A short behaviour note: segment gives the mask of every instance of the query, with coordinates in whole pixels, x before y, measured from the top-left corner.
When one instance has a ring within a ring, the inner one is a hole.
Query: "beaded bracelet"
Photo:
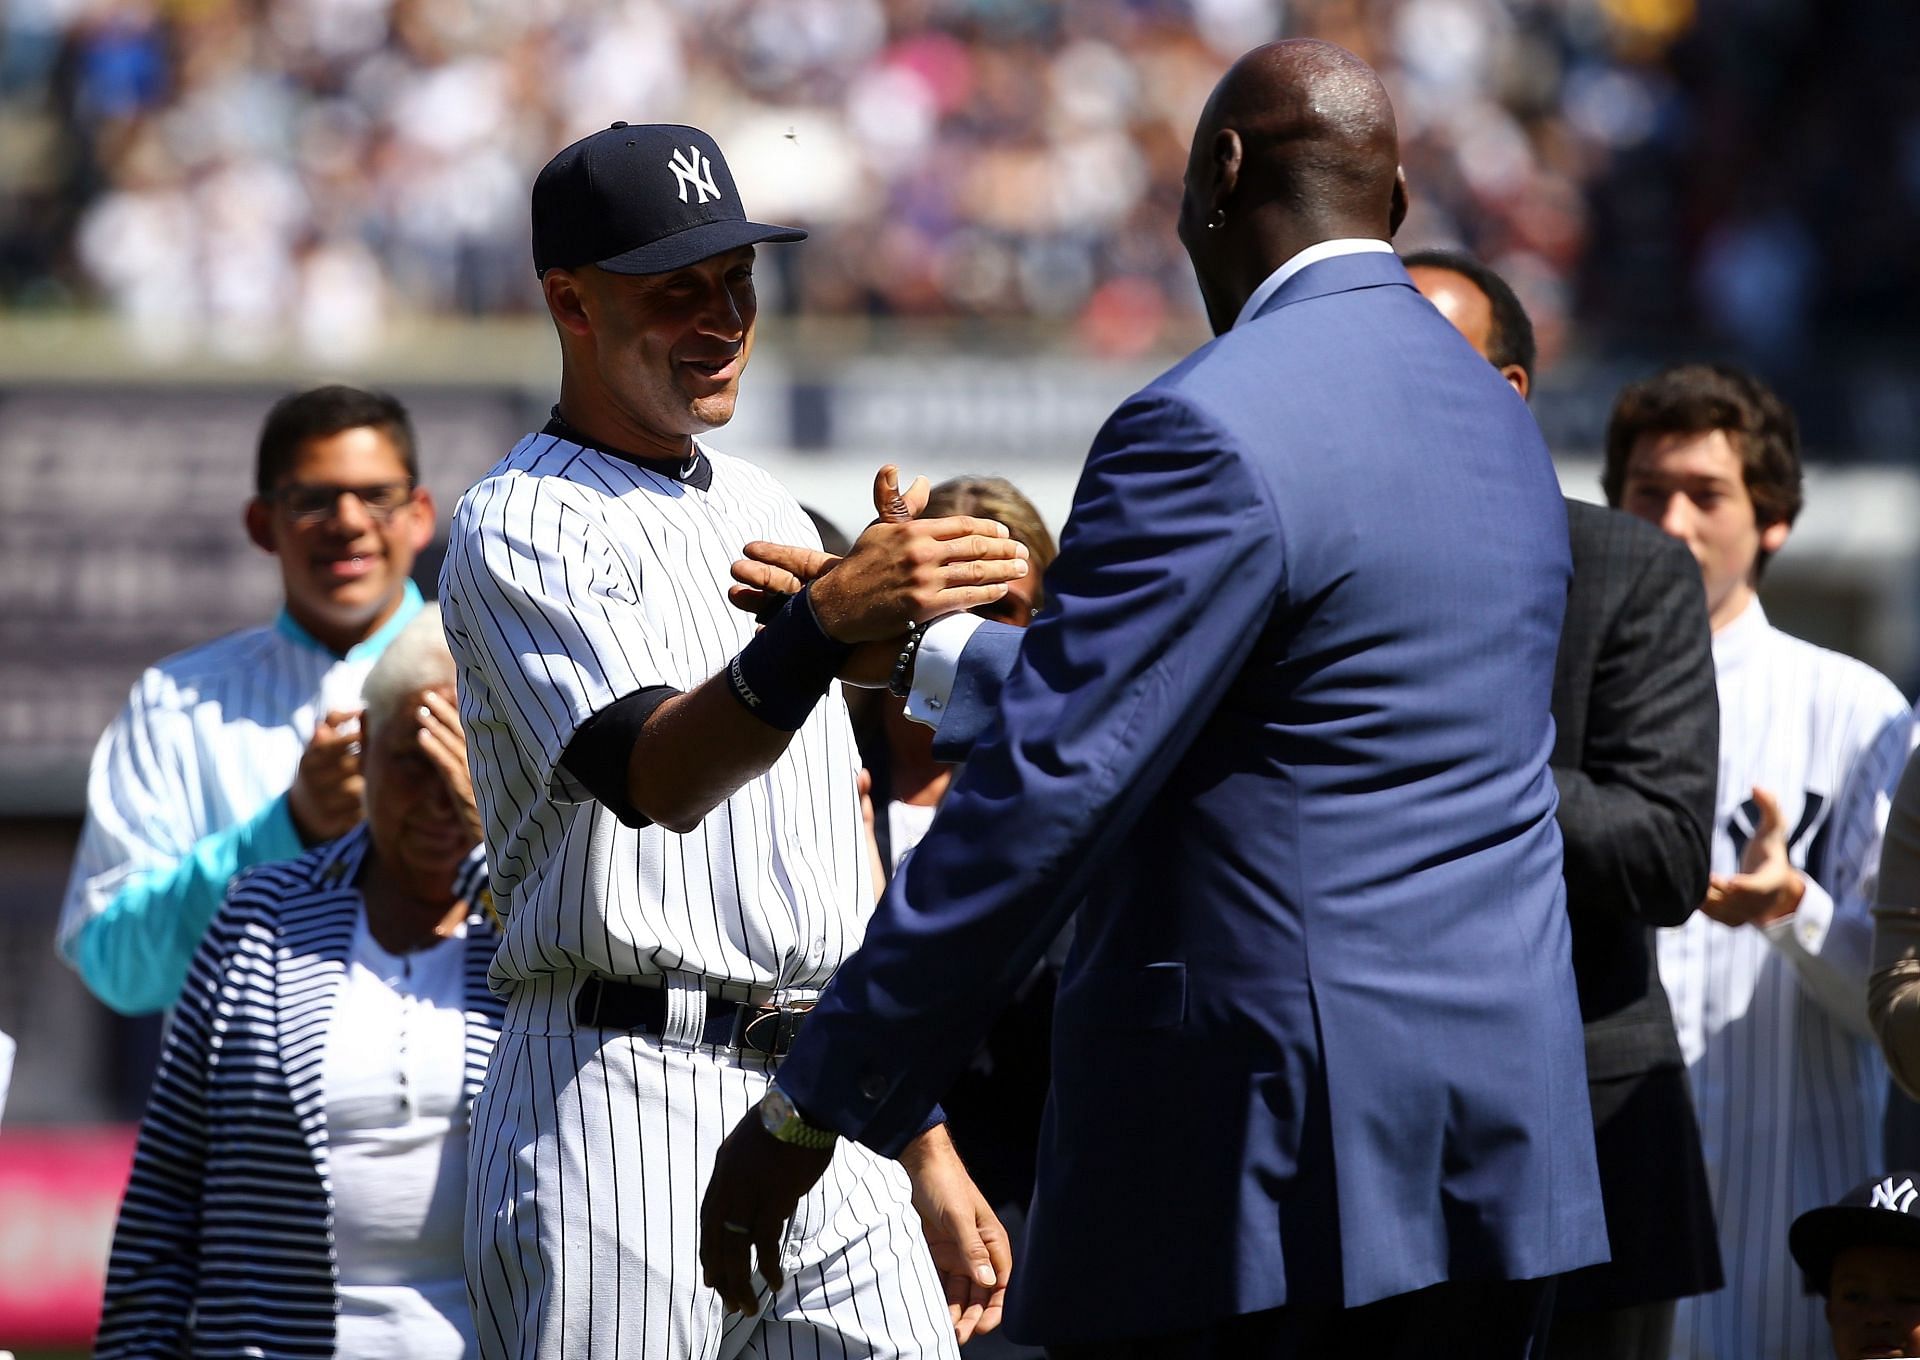
[[[911,677],[915,657],[929,625],[917,624],[909,628],[902,650],[893,667],[888,686],[889,693],[904,700],[909,697],[911,686]]]

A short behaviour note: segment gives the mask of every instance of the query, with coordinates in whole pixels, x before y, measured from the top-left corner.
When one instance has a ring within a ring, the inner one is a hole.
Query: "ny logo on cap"
[[[710,198],[717,199],[722,196],[713,178],[711,163],[696,146],[691,146],[687,156],[683,156],[678,147],[673,150],[670,166],[677,180],[680,201],[687,202],[689,185],[698,193],[698,205],[705,205]]]
[[[1902,1213],[1906,1213],[1916,1197],[1920,1196],[1911,1179],[1905,1179],[1896,1187],[1890,1175],[1872,1189],[1870,1207],[1887,1209]]]

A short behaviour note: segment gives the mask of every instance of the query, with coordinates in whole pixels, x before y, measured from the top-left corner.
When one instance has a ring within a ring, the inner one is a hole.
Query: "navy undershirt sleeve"
[[[637,828],[652,825],[652,820],[632,804],[628,790],[628,774],[632,750],[647,720],[666,701],[682,692],[670,686],[654,686],[631,692],[594,714],[580,725],[565,748],[560,763],[599,802],[627,826]]]

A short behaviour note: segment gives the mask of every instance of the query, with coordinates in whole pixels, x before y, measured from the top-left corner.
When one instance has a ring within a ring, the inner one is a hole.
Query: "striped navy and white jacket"
[[[356,880],[369,843],[365,826],[300,858],[257,868],[238,878],[193,959],[187,983],[169,1026],[114,1238],[95,1357],[331,1357],[335,1348],[336,1281],[323,1081],[326,1040],[362,906]],[[465,1095],[470,1109],[498,1036],[503,1008],[485,980],[499,935],[478,911],[469,923],[465,969]]]

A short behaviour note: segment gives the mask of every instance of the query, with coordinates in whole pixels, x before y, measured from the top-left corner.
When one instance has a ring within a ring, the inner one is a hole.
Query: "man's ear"
[[[416,553],[424,550],[432,542],[436,520],[436,506],[430,491],[423,486],[416,490],[414,503],[415,519],[412,547]]]
[[[1761,529],[1759,537],[1760,548],[1762,552],[1770,555],[1778,552],[1785,544],[1791,532],[1791,524],[1785,520],[1779,520],[1766,525]]]
[[[558,326],[567,333],[583,336],[590,332],[591,326],[580,281],[574,271],[551,268],[542,277],[541,281],[544,295],[551,315]]]
[[[1507,364],[1500,369],[1501,376],[1514,388],[1523,401],[1528,400],[1530,389],[1530,379],[1526,369],[1517,364]]]
[[[260,549],[270,554],[277,553],[272,533],[270,506],[255,496],[248,501],[244,513],[244,523],[249,540]]]
[[[1243,160],[1244,148],[1239,134],[1231,128],[1222,128],[1215,135],[1213,149],[1215,171],[1214,184],[1210,202],[1214,213],[1224,213],[1236,189]]]
[[[1409,190],[1403,167],[1397,167],[1391,201],[1389,223],[1389,237],[1396,235],[1408,214],[1410,203]]]

